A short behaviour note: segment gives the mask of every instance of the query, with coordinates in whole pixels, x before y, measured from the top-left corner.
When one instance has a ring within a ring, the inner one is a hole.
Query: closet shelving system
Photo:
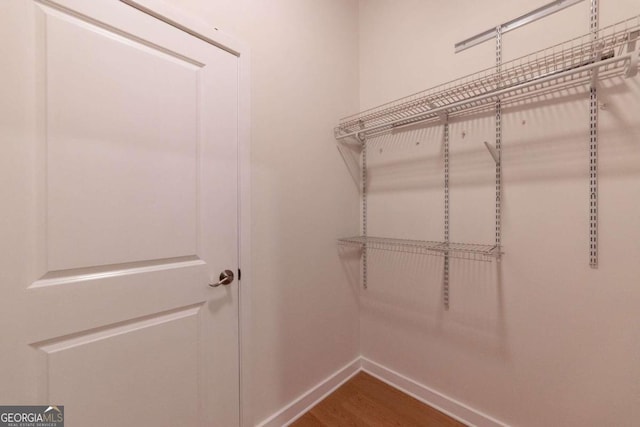
[[[464,259],[478,261],[490,261],[499,256],[499,248],[495,245],[489,245],[445,242],[439,241],[427,241],[387,238],[366,236],[356,236],[338,239],[339,244],[348,245],[362,246],[366,244],[369,249],[385,250],[399,252],[440,256],[447,255],[452,258]]]
[[[598,19],[592,16],[592,31],[585,35],[504,63],[501,62],[500,31],[497,32],[496,66],[466,76],[432,88],[341,119],[334,131],[336,140],[355,139],[362,145],[362,235],[338,239],[338,244],[361,247],[363,251],[363,284],[366,289],[366,263],[367,249],[374,249],[407,252],[483,261],[499,260],[502,253],[500,242],[500,103],[521,100],[544,93],[561,94],[560,90],[569,87],[587,87],[590,82],[593,102],[597,80],[622,75],[629,77],[637,75],[640,56],[640,15],[599,30],[593,24]],[[367,141],[374,136],[394,132],[405,127],[429,122],[445,124],[445,241],[430,241],[408,240],[367,236],[366,181],[367,177],[366,160]],[[448,118],[497,105],[496,146],[484,142],[496,162],[496,242],[492,244],[449,243],[448,180]],[[592,148],[597,133],[597,106],[592,102],[591,136]],[[595,227],[595,202],[591,202],[592,234]],[[595,165],[591,166],[593,184]],[[447,263],[445,267],[445,284],[447,279]]]

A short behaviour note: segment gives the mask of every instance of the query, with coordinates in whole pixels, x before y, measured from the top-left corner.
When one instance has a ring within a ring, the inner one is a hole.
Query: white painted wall
[[[339,118],[358,109],[358,50],[357,43],[358,3],[354,0],[268,0],[170,0],[173,5],[244,41],[251,48],[252,122],[253,313],[253,367],[252,398],[255,422],[259,423],[356,357],[359,351],[357,294],[346,279],[335,245],[335,237],[356,234],[359,226],[357,190],[335,146],[332,130]]]
[[[358,332],[358,306],[353,259],[338,258],[333,239],[358,233],[358,193],[335,147],[331,131],[339,117],[405,95],[494,64],[494,48],[491,42],[454,56],[453,43],[540,5],[542,0],[503,1],[365,0],[240,0],[171,0],[174,5],[249,43],[252,53],[252,116],[254,311],[252,404],[256,423],[277,411],[362,352],[364,356],[510,425],[632,425],[640,416],[640,338],[639,236],[640,222],[640,81],[610,81],[600,95],[609,107],[601,112],[600,269],[587,267],[587,101],[583,95],[542,106],[504,111],[504,259],[499,270],[492,264],[452,262],[451,311],[443,311],[441,301],[442,259],[387,253],[370,254],[370,290],[361,293],[361,336]],[[442,177],[441,128],[433,127],[380,140],[370,154],[370,233],[379,235],[432,239],[442,239]],[[494,165],[480,143],[494,134],[492,114],[452,124],[451,229],[452,240],[485,242],[493,239]],[[505,60],[588,31],[587,1],[542,22],[505,36]],[[602,26],[640,11],[637,0],[601,0]]]
[[[563,99],[520,108],[506,107],[503,117],[503,242],[505,254],[501,265],[452,260],[450,311],[444,311],[441,301],[442,258],[371,251],[369,258],[369,290],[362,293],[361,343],[363,356],[512,426],[633,426],[640,420],[640,116],[640,79],[607,81],[599,94],[608,107],[600,112],[600,265],[596,271],[588,266],[588,99],[583,91]],[[360,0],[360,106],[362,110],[495,64],[494,44],[490,42],[454,56],[453,44],[548,2],[544,0],[508,1]],[[442,127],[433,127],[380,138],[370,144],[369,234],[435,240],[443,239],[443,188]],[[451,241],[491,243],[494,237],[494,164],[481,142],[496,139],[492,112],[451,124]],[[503,37],[505,61],[589,31],[589,2],[585,2]],[[601,0],[601,27],[640,13],[640,2]]]

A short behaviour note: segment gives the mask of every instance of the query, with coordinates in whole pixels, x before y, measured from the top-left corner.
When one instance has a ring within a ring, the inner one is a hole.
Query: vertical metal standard
[[[449,126],[448,119],[445,119],[444,128],[444,239],[447,246],[449,242]],[[443,289],[443,299],[444,307],[447,311],[449,308],[449,266],[450,260],[448,251],[444,251],[444,258]]]
[[[362,142],[362,235],[364,238],[364,242],[362,248],[362,283],[365,290],[367,289],[367,246],[367,188],[367,146],[365,137],[358,135],[358,139]]]
[[[595,69],[592,73],[592,79],[590,91],[590,135],[589,158],[590,187],[589,192],[589,226],[590,266],[597,269],[598,259],[598,202],[597,198],[598,182],[598,167],[597,163],[598,145],[597,131],[598,113],[598,102],[596,80],[597,82],[597,72]],[[598,36],[599,21],[598,16],[598,0],[591,0],[590,21],[590,29],[593,39],[593,52],[594,60],[599,59],[599,49],[596,43]]]
[[[498,253],[500,253],[501,241],[501,190],[502,186],[501,159],[501,102],[499,98],[496,102],[496,109],[495,126],[496,136],[495,146],[497,155],[496,166],[496,174],[495,178],[496,186],[495,223],[495,244],[498,249]],[[502,27],[496,27],[496,70],[498,78],[498,88],[501,88],[501,77],[502,51]]]

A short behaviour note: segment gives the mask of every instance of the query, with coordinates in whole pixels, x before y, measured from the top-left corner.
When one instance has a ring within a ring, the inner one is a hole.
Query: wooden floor
[[[294,427],[347,426],[378,427],[391,426],[465,426],[459,422],[365,373],[360,372],[296,421],[290,425]]]

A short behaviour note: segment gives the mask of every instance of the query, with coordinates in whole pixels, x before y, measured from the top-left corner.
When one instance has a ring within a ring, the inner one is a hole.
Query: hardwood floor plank
[[[295,423],[296,426],[301,427],[326,427],[326,424],[322,423],[313,413],[308,412],[298,419]]]
[[[367,426],[392,426],[417,427],[420,425],[415,422],[403,411],[399,411],[391,405],[382,404],[378,401],[371,398],[364,394],[360,393],[350,398],[345,404],[349,411],[356,417],[364,422]]]
[[[291,425],[295,427],[439,427],[459,427],[464,425],[456,420],[375,378],[368,374],[360,372]]]

